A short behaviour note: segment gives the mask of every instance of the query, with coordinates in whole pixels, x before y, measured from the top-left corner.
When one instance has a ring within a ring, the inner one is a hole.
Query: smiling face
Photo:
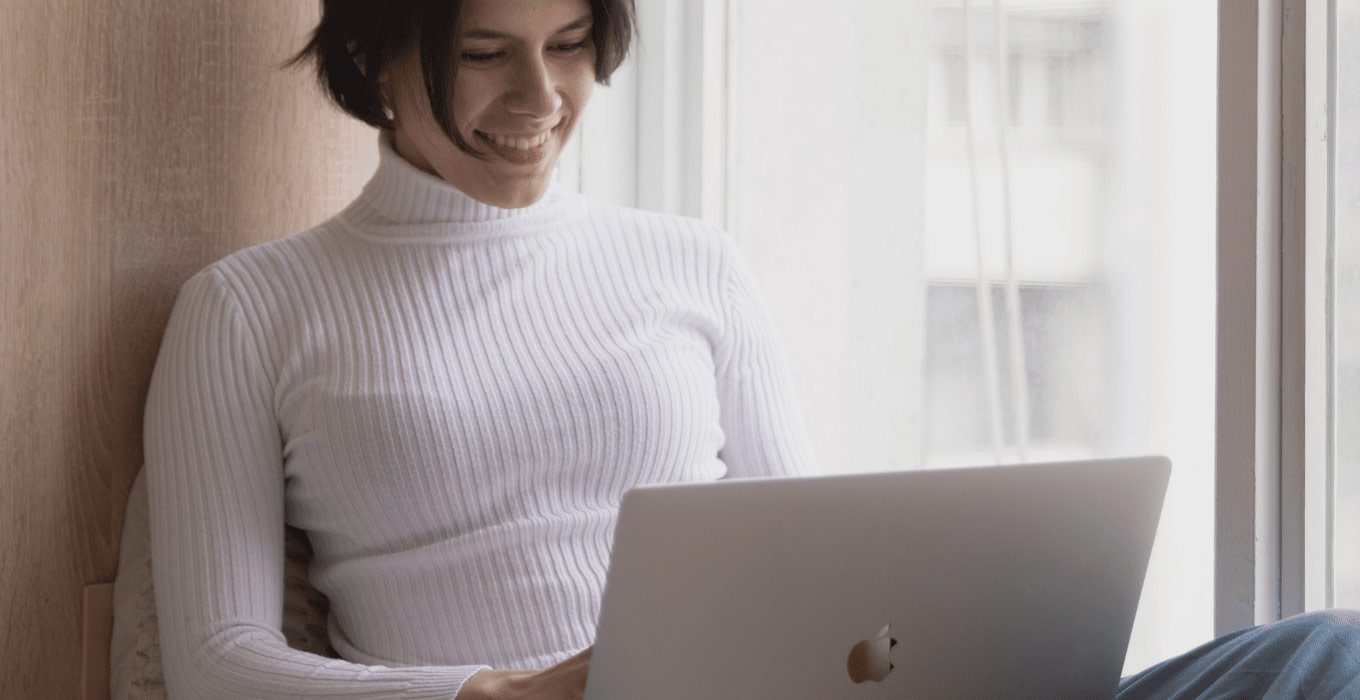
[[[394,63],[389,79],[395,126],[393,141],[398,153],[415,166],[441,178],[479,201],[505,208],[525,207],[539,200],[548,187],[552,170],[590,95],[595,79],[595,49],[591,35],[591,6],[588,0],[464,0],[461,11],[462,43],[452,95],[453,124],[470,146],[484,156],[480,158],[459,149],[437,124],[423,86],[418,53],[411,51]]]

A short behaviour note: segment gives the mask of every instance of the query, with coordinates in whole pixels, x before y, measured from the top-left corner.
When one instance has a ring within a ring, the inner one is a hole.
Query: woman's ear
[[[384,114],[389,120],[394,118],[392,91],[387,73],[378,79],[378,88],[380,95],[380,100]]]

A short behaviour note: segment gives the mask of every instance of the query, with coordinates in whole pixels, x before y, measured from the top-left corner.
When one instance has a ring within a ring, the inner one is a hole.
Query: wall
[[[5,0],[0,9],[0,203],[0,492],[0,698],[76,698],[79,679],[81,590],[87,584],[113,579],[125,498],[141,459],[141,416],[145,392],[161,334],[178,287],[192,272],[235,249],[295,232],[323,219],[355,195],[376,161],[373,131],[324,104],[305,70],[281,71],[274,66],[302,44],[316,20],[318,3],[269,0],[200,0],[185,4],[144,0]]]

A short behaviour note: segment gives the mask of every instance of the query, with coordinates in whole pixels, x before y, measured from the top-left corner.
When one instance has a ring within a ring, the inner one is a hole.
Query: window
[[[1271,72],[1291,60],[1279,42],[1307,12],[1309,85],[1332,47],[1326,38],[1336,28],[1336,66],[1360,66],[1360,29],[1348,4],[1324,0],[1147,2],[1143,0],[862,0],[831,5],[811,0],[638,0],[643,44],[635,65],[598,92],[575,146],[563,156],[561,178],[595,197],[710,219],[736,236],[775,314],[819,455],[832,470],[904,469],[1146,452],[1168,454],[1176,465],[1126,666],[1130,672],[1238,627],[1321,606],[1320,581],[1336,589],[1324,604],[1358,606],[1360,527],[1360,353],[1355,350],[1360,244],[1347,240],[1349,199],[1360,183],[1346,180],[1360,154],[1344,126],[1360,117],[1356,77],[1338,68],[1334,181],[1336,207],[1326,256],[1330,315],[1307,332],[1325,327],[1327,353],[1300,363],[1289,295],[1277,288],[1288,245],[1289,149],[1291,91],[1300,81]],[[1293,416],[1291,361],[1313,377],[1324,367],[1327,421]],[[1306,471],[1293,465],[1299,425],[1310,431]],[[1309,116],[1309,149],[1333,142]],[[1251,303],[1224,311],[1245,290]],[[1246,396],[1246,409],[1223,397]]]
[[[732,54],[729,176],[740,196],[728,200],[728,226],[749,258],[786,338],[811,431],[826,468],[849,471],[957,466],[1141,453],[1168,453],[1177,466],[1127,663],[1132,672],[1213,637],[1214,253],[1215,15],[1212,3],[1195,10],[1140,0],[1071,0],[1061,3],[1003,2],[999,18],[990,3],[922,0],[829,6],[813,0],[744,0],[732,4]]]

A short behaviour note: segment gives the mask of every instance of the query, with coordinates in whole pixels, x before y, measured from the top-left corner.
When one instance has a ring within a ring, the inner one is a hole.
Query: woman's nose
[[[508,99],[507,108],[513,113],[536,119],[546,119],[554,115],[560,109],[562,100],[558,90],[559,81],[549,66],[542,59],[529,59],[522,62],[515,73],[513,89]]]

